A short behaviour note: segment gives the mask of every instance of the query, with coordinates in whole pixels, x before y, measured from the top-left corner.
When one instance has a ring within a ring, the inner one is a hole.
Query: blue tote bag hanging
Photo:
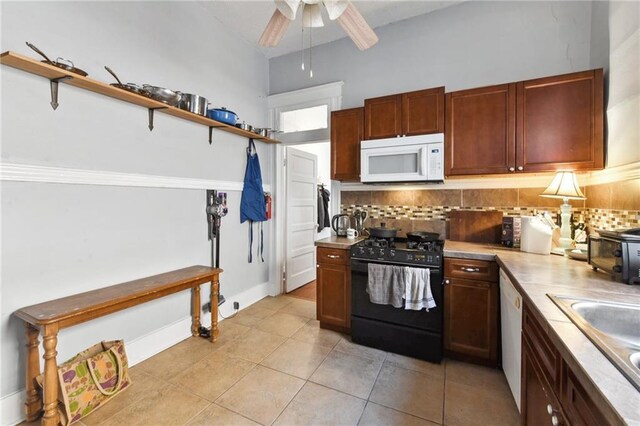
[[[250,231],[249,258],[249,263],[252,263],[253,222],[262,222],[267,220],[266,214],[265,199],[263,189],[260,164],[253,139],[249,139],[249,143],[247,149],[247,160],[240,209],[240,218],[241,222],[250,221],[249,233]],[[263,236],[262,225],[260,225],[260,252],[262,261],[265,262],[262,257],[263,251]]]

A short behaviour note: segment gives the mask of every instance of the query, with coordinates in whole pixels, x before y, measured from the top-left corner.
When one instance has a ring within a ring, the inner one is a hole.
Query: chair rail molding
[[[90,170],[26,164],[0,162],[0,181],[31,182],[46,183],[92,185],[135,187],[201,190],[214,188],[229,191],[243,191],[243,182],[192,178],[141,174],[94,170]],[[271,185],[264,185],[264,191],[271,191]]]

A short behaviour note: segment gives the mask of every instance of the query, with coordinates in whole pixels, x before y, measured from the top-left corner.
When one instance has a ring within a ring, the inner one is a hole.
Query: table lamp
[[[544,197],[557,198],[562,198],[564,203],[560,206],[561,212],[561,237],[559,241],[559,247],[564,254],[564,249],[572,247],[571,228],[570,224],[572,208],[569,203],[569,199],[580,200],[585,200],[586,198],[580,189],[575,175],[573,171],[558,171],[551,183],[540,195]]]

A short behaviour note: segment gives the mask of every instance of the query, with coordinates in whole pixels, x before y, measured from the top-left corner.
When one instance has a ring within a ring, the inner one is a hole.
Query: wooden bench
[[[42,425],[58,426],[58,380],[56,354],[57,336],[59,330],[156,299],[188,289],[192,289],[192,321],[191,332],[193,336],[199,335],[200,321],[200,284],[211,282],[211,341],[216,342],[218,334],[218,298],[220,269],[203,266],[193,266],[186,268],[70,296],[22,308],[13,314],[25,321],[27,341],[26,368],[26,415],[28,421],[37,420],[44,406]],[[41,330],[43,335],[44,361],[44,389],[42,402],[35,385],[35,379],[40,373],[38,336]]]

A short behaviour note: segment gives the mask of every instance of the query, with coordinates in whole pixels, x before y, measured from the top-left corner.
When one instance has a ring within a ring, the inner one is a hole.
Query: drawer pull
[[[329,258],[334,259],[338,259],[342,256],[337,255],[333,255],[330,254],[326,256]]]
[[[475,268],[469,267],[461,267],[460,269],[461,271],[471,273],[480,272],[480,269],[476,267]]]

